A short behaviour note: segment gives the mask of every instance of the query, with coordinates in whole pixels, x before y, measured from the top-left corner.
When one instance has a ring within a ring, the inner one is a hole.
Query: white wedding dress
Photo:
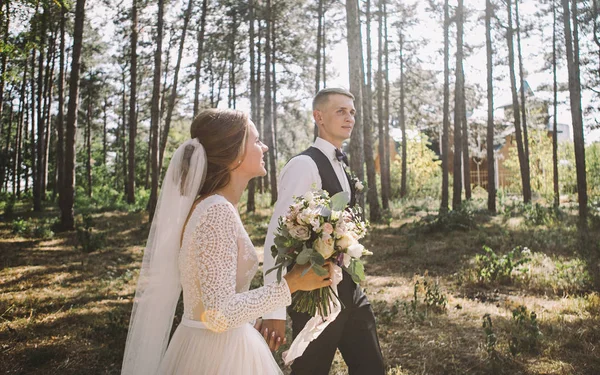
[[[185,230],[179,256],[179,268],[184,301],[183,320],[174,333],[160,366],[159,374],[205,374],[210,375],[225,374],[229,375],[242,374],[268,375],[282,373],[261,334],[253,327],[252,322],[261,316],[291,303],[291,296],[285,279],[253,290],[249,290],[251,281],[258,268],[258,259],[253,245],[233,205],[220,195],[212,195],[199,203],[192,213]]]

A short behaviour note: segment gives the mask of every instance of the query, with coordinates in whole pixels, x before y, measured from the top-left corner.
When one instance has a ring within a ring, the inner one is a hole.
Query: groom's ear
[[[317,125],[319,125],[321,124],[323,119],[322,118],[322,113],[320,110],[316,109],[314,110],[313,111],[313,117]]]

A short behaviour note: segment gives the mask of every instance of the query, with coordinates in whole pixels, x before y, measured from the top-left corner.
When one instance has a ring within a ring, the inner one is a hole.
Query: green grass
[[[365,244],[375,254],[366,259],[367,280],[364,284],[378,319],[378,333],[389,374],[597,374],[600,368],[600,302],[595,271],[600,242],[600,220],[591,220],[590,228],[582,235],[576,228],[575,209],[567,208],[557,214],[543,208],[504,205],[501,213],[492,216],[484,211],[484,199],[476,199],[458,219],[474,225],[454,226],[452,221],[440,222],[435,216],[438,201],[430,200],[394,202],[391,224],[375,224]],[[138,269],[149,227],[147,213],[92,210],[94,232],[103,235],[103,246],[89,254],[78,248],[76,231],[40,238],[41,230],[15,233],[13,221],[20,217],[28,227],[50,226],[59,213],[49,207],[43,214],[30,214],[28,205],[16,203],[12,217],[0,222],[0,374],[119,374]],[[519,245],[531,250],[530,261],[513,270],[509,282],[483,282],[477,278],[477,256],[485,244],[501,257]],[[528,337],[526,329],[515,325],[513,311],[520,306],[535,312],[540,333],[534,350],[522,350],[514,355],[510,352],[511,337]],[[257,249],[262,251],[270,213],[268,194],[257,200],[257,213],[247,214],[242,203],[242,218]],[[496,341],[493,355],[486,350],[486,335],[482,326],[484,313],[490,315]],[[440,305],[446,300],[445,308],[434,308],[426,302],[425,278],[436,288],[434,301]],[[347,370],[338,352],[330,374],[346,374]],[[252,286],[262,284],[258,273]],[[180,320],[181,309],[179,305],[175,324]]]

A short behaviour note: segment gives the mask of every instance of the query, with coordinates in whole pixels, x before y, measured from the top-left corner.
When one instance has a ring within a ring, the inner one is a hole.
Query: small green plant
[[[32,230],[32,236],[35,238],[46,240],[53,238],[55,233],[52,231],[51,226],[52,226],[51,221],[45,221],[47,220],[40,222],[35,225],[34,226]]]
[[[483,317],[483,321],[482,326],[485,336],[485,344],[484,344],[487,354],[493,359],[497,358],[498,354],[496,350],[497,337],[494,331],[491,317],[489,313],[485,313]]]
[[[411,320],[417,322],[423,322],[428,316],[430,312],[442,313],[446,311],[448,301],[446,295],[441,292],[438,281],[432,282],[425,273],[424,277],[415,277],[413,289],[413,297],[410,301],[402,303],[402,307],[405,314]]]
[[[96,251],[104,245],[104,241],[105,237],[102,233],[95,233],[93,227],[93,221],[91,215],[85,213],[78,221],[76,228],[78,244],[77,245],[80,250],[86,253],[90,253]]]
[[[434,310],[438,312],[442,312],[446,311],[448,301],[446,295],[442,293],[439,287],[439,281],[437,280],[433,283],[425,279],[424,283],[425,293],[425,302],[428,309]]]
[[[537,353],[539,348],[540,340],[542,334],[539,328],[539,326],[536,313],[533,311],[529,312],[525,306],[519,306],[512,311],[513,323],[509,343],[509,347],[510,353],[514,356],[520,353]]]
[[[401,302],[399,300],[395,300],[391,305],[385,300],[372,300],[371,303],[373,309],[378,323],[389,325],[396,319],[399,313],[400,309]]]
[[[417,280],[414,285],[413,290],[413,298],[408,302],[403,302],[402,304],[404,313],[411,321],[418,322],[423,322],[426,316],[424,312],[420,311],[419,306],[419,281]]]
[[[529,249],[520,247],[516,247],[505,255],[499,256],[488,246],[483,246],[484,254],[478,254],[475,259],[477,276],[480,283],[492,283],[496,282],[503,283],[512,283],[513,271],[531,260],[529,257],[530,253]]]
[[[12,221],[12,233],[18,235],[23,235],[21,236],[27,235],[30,230],[29,224],[26,220],[19,218],[17,219]]]

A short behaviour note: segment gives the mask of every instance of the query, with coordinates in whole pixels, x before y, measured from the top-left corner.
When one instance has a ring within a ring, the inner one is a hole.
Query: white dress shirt
[[[274,267],[275,261],[271,254],[271,248],[274,244],[274,236],[277,229],[279,217],[284,216],[293,202],[295,197],[303,195],[314,188],[318,189],[322,189],[322,183],[317,166],[311,157],[307,155],[299,155],[290,160],[282,170],[280,176],[278,187],[278,199],[275,205],[274,210],[268,229],[264,246],[264,255],[263,274],[268,270]],[[329,160],[341,184],[343,191],[351,193],[350,186],[344,170],[344,165],[342,161],[338,161],[335,152],[336,146],[321,138],[317,138],[312,146],[321,151]],[[266,315],[262,319],[273,319],[286,320],[286,309],[282,308]],[[276,280],[277,272],[274,271],[264,276],[264,284],[266,285]],[[283,275],[287,271],[283,269]]]

